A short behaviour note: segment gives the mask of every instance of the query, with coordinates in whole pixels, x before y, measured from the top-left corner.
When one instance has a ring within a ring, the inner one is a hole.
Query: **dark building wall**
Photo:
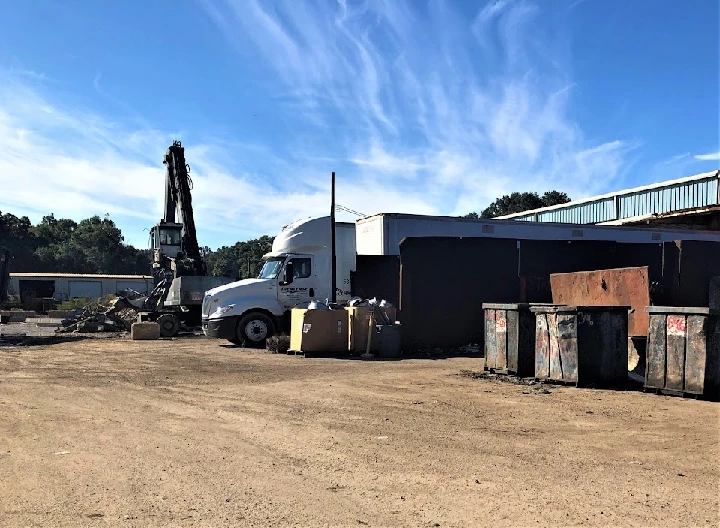
[[[519,245],[519,256],[518,271],[520,278],[520,289],[518,301],[523,302],[552,302],[552,296],[550,286],[550,274],[555,273],[566,273],[582,271],[589,271],[611,267],[616,258],[617,248],[617,243],[605,241],[587,241],[583,240],[567,241],[520,240]]]
[[[392,255],[385,256],[367,255],[356,255],[356,271],[351,273],[351,290],[353,295],[366,299],[375,297],[379,300],[384,299],[395,306],[399,306],[400,263],[400,257]]]
[[[403,326],[404,345],[407,349],[425,346],[447,348],[473,343],[483,343],[483,322],[482,303],[487,301],[500,302],[512,302],[518,300],[519,282],[517,271],[518,255],[517,241],[513,239],[487,238],[456,238],[433,237],[429,238],[406,238],[400,243],[401,265],[400,320]]]
[[[423,346],[445,348],[483,342],[482,303],[553,302],[548,280],[551,274],[627,267],[648,266],[652,303],[674,306],[709,306],[709,278],[720,275],[720,243],[692,241],[660,243],[624,243],[589,241],[519,241],[515,239],[426,237],[404,239],[400,245],[400,306],[399,318],[402,323],[406,347],[414,348]]]
[[[720,275],[720,242],[687,241],[679,241],[674,244],[677,250],[673,252],[678,260],[677,273],[674,278],[675,287],[673,291],[673,306],[705,307],[709,306],[709,291],[711,278]]]

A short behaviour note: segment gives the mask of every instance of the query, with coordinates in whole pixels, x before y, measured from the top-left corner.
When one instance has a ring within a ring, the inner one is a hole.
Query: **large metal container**
[[[376,328],[376,332],[372,339],[378,341],[378,356],[381,358],[398,358],[402,355],[401,336],[401,332],[402,328],[400,324],[395,324],[391,325],[378,325]]]
[[[182,306],[201,305],[206,291],[233,282],[233,279],[227,277],[205,276],[181,276],[173,280],[170,287],[167,298],[164,303],[167,306]]]
[[[291,310],[291,329],[289,350],[295,352],[333,352],[338,353],[347,352],[348,346],[348,313],[344,310],[312,310],[295,308]]]
[[[543,380],[563,382],[580,386],[621,386],[627,379],[628,349],[628,316],[629,306],[531,306],[530,310],[536,314],[535,361],[535,376]]]
[[[633,309],[629,316],[629,336],[647,336],[648,326],[648,315],[643,308],[651,305],[649,271],[648,266],[567,273],[551,274],[550,278],[553,302],[562,305],[587,305],[610,306],[617,305],[624,306],[629,304]]]
[[[687,394],[702,395],[715,399],[720,398],[720,310],[701,307],[670,307],[652,306],[646,308],[650,318],[648,339],[645,387],[659,390],[673,394]]]
[[[379,312],[384,312],[392,324],[397,320],[397,312],[395,307],[377,307],[373,310],[372,306],[356,306],[344,308],[348,313],[348,350],[361,353],[366,352],[367,346],[368,336],[370,329],[369,325],[371,314],[375,311],[374,325],[381,325],[388,323],[380,319],[381,315]],[[371,351],[376,351],[379,345],[377,339],[371,339]]]
[[[506,373],[515,374],[521,377],[530,377],[535,375],[535,314],[530,311],[530,303],[508,304],[484,303],[482,306],[485,318],[485,337],[484,341],[485,369],[498,373]]]

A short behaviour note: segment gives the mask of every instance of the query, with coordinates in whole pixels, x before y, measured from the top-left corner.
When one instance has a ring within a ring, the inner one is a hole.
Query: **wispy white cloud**
[[[649,166],[645,173],[636,179],[634,183],[637,185],[649,184],[670,179],[674,179],[692,175],[707,171],[707,165],[703,159],[693,155],[689,152],[685,152],[662,159]]]
[[[569,40],[559,24],[551,31],[546,18],[550,4],[536,0],[494,0],[463,13],[440,0],[423,4],[410,0],[311,2],[268,2],[257,0],[196,0],[236,55],[239,68],[249,64],[262,73],[253,79],[283,113],[283,118],[296,133],[296,139],[280,151],[271,143],[250,144],[188,130],[169,130],[161,123],[149,123],[113,95],[100,71],[92,82],[95,93],[115,109],[133,117],[131,124],[57,100],[43,88],[44,76],[0,75],[0,208],[36,218],[48,212],[76,218],[108,212],[131,228],[124,230],[133,241],[144,240],[142,230],[161,215],[163,190],[162,154],[173,138],[182,138],[194,180],[193,201],[201,238],[226,243],[275,231],[298,217],[327,214],[329,206],[329,172],[338,171],[338,203],[363,213],[396,212],[459,214],[480,210],[496,197],[512,191],[557,189],[579,198],[620,186],[636,154],[638,142],[620,137],[589,138],[571,113],[575,88],[562,52]],[[472,3],[459,3],[455,7],[467,9]]]
[[[329,214],[330,171],[319,171],[313,166],[326,161],[308,159],[305,166],[274,156],[268,146],[241,143],[209,136],[201,138],[179,131],[175,133],[147,128],[128,127],[82,108],[62,106],[26,84],[0,76],[0,186],[0,211],[29,216],[35,222],[48,213],[76,219],[108,213],[119,224],[130,243],[145,247],[148,235],[143,231],[162,217],[164,186],[163,153],[173,140],[190,136],[194,141],[184,141],[193,184],[193,205],[201,243],[216,246],[278,231],[281,226],[301,217]],[[338,190],[338,203],[371,203],[382,210],[396,210],[398,203],[406,203],[415,212],[433,214],[439,212],[421,200],[392,189],[378,195],[376,189],[383,184],[377,177],[351,182]],[[240,170],[235,156],[262,161],[263,171]],[[339,214],[340,219],[351,219],[347,214]],[[274,179],[269,182],[268,173],[273,173]]]
[[[714,152],[706,154],[696,155],[694,157],[695,159],[705,161],[715,161],[720,160],[720,151],[716,152]]]
[[[403,0],[329,4],[264,3],[241,0],[206,0],[202,1],[229,41],[245,54],[260,53],[287,88],[295,90],[294,108],[305,108],[324,126],[336,126],[345,133],[335,139],[342,144],[352,172],[360,177],[382,174],[387,188],[423,190],[426,203],[435,209],[454,214],[482,208],[500,192],[557,188],[578,197],[605,190],[623,177],[628,154],[638,145],[622,137],[591,141],[569,115],[574,84],[557,64],[563,60],[552,53],[566,35],[554,34],[545,44],[544,3],[500,0],[485,3],[470,19],[439,0],[424,5]],[[362,203],[348,203],[350,207],[362,209]]]

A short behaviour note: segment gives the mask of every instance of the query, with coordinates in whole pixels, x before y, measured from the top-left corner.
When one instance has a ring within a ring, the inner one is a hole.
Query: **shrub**
[[[274,353],[285,354],[288,352],[290,344],[290,340],[289,336],[280,334],[282,335],[276,335],[271,337],[266,340],[266,346],[267,350]]]

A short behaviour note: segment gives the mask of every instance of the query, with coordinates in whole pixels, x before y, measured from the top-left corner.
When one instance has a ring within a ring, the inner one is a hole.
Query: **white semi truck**
[[[284,227],[274,240],[271,252],[263,256],[265,263],[258,277],[227,284],[207,291],[202,304],[202,326],[205,336],[224,339],[246,346],[263,346],[267,338],[284,328],[289,328],[289,310],[295,307],[305,307],[313,300],[323,300],[332,298],[332,284],[331,216],[300,220]],[[336,263],[336,299],[339,303],[350,298],[350,273],[355,270],[355,224],[335,222]]]
[[[265,339],[282,328],[288,328],[288,312],[294,307],[305,307],[312,300],[323,300],[331,297],[331,221],[329,217],[301,220],[286,226],[275,239],[271,252],[264,256],[265,264],[258,278],[239,281],[207,291],[202,306],[202,326],[206,336],[227,339],[234,343],[261,346]],[[623,242],[654,243],[678,240],[708,240],[720,242],[720,233],[694,230],[545,223],[504,220],[483,220],[403,214],[380,214],[350,223],[336,223],[336,256],[337,262],[336,289],[338,302],[350,298],[350,272],[355,271],[356,255],[399,255],[399,244],[405,237],[468,237],[511,238],[525,240],[601,240]]]

